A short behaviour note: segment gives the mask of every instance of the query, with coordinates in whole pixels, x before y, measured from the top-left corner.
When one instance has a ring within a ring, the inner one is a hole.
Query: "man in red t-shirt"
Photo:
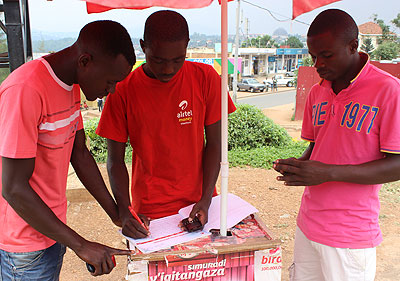
[[[78,83],[88,101],[93,101],[98,97],[102,97],[115,90],[116,83],[122,80],[130,73],[135,61],[134,49],[129,34],[123,26],[113,21],[97,21],[88,24],[82,29],[77,40],[73,45],[58,52],[26,63],[12,72],[0,87],[0,126],[1,130],[0,145],[0,227],[0,280],[58,280],[66,247],[72,249],[80,258],[95,267],[94,276],[109,273],[115,266],[112,259],[113,255],[130,254],[130,251],[111,248],[104,245],[86,240],[66,225],[67,202],[66,189],[69,163],[71,163],[81,182],[100,204],[115,224],[121,225],[116,203],[107,189],[96,164],[85,143],[85,137],[80,110],[80,90],[73,85]]]
[[[117,86],[116,92],[107,99],[97,131],[99,135],[108,138],[108,168],[111,185],[118,205],[124,234],[136,238],[144,237],[149,233],[131,215],[127,207],[131,205],[129,193],[129,178],[124,160],[125,148],[128,138],[133,149],[132,170],[132,206],[146,222],[147,217],[152,219],[174,214],[181,208],[195,203],[189,218],[198,217],[204,225],[208,219],[208,210],[212,196],[216,194],[215,185],[219,173],[221,148],[221,79],[212,67],[204,64],[185,61],[187,44],[189,40],[189,33],[186,20],[178,13],[171,11],[159,11],[152,14],[145,23],[144,39],[140,41],[147,62],[134,71],[121,83]],[[229,111],[233,112],[235,107],[229,97]]]

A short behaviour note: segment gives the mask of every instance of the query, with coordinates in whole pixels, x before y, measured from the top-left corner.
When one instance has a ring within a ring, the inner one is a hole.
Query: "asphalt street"
[[[284,91],[277,93],[272,94],[268,92],[251,97],[245,97],[237,98],[237,103],[242,104],[248,104],[253,105],[261,109],[282,105],[293,103],[295,103],[296,90],[290,90],[288,91]]]

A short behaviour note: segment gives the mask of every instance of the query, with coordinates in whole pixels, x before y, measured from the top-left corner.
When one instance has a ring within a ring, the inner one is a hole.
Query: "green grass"
[[[228,152],[228,160],[230,164],[230,167],[241,167],[248,166],[252,167],[269,169],[272,168],[272,162],[278,159],[283,159],[293,157],[300,157],[309,144],[303,141],[292,141],[287,144],[288,145],[275,147],[273,146],[267,146],[259,148],[250,149],[250,150],[235,149]]]

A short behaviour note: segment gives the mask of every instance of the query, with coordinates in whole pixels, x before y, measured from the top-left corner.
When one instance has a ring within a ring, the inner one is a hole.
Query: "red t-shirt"
[[[51,67],[45,59],[41,58],[27,63],[23,65],[10,74],[0,87],[0,126],[1,130],[0,145],[0,156],[10,158],[35,158],[35,168],[29,183],[32,188],[59,219],[65,223],[67,210],[66,189],[68,169],[76,131],[83,128],[82,119],[80,111],[80,88],[67,85],[56,76]],[[11,252],[28,252],[40,250],[50,247],[55,241],[38,232],[20,217],[0,194],[0,249]],[[0,192],[2,188],[1,181],[1,160],[0,163]]]
[[[161,82],[146,75],[141,67],[132,72],[126,79],[117,85],[116,93],[108,95],[97,131],[100,136],[120,142],[126,142],[128,138],[133,148],[132,171],[132,197],[133,205],[138,212],[152,218],[156,218],[174,214],[181,208],[198,201],[201,197],[203,176],[202,164],[204,149],[204,127],[215,123],[221,119],[221,79],[214,69],[208,65],[186,61],[177,74],[167,83]],[[229,112],[233,112],[235,107],[229,97]]]

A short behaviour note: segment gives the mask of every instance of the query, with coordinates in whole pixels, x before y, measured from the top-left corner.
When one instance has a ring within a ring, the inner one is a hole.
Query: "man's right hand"
[[[86,241],[78,250],[74,250],[78,257],[87,263],[95,267],[95,272],[91,273],[93,276],[97,276],[110,273],[114,267],[114,262],[113,264],[112,256],[119,255],[129,255],[133,253],[132,251],[112,248],[95,242]]]
[[[148,230],[141,225],[140,222],[135,219],[130,213],[127,213],[123,216],[122,221],[122,233],[123,235],[131,237],[135,239],[144,238],[148,236],[150,234]],[[141,214],[138,214],[139,217],[143,222],[147,228],[148,228],[150,224],[150,219],[145,216]]]

